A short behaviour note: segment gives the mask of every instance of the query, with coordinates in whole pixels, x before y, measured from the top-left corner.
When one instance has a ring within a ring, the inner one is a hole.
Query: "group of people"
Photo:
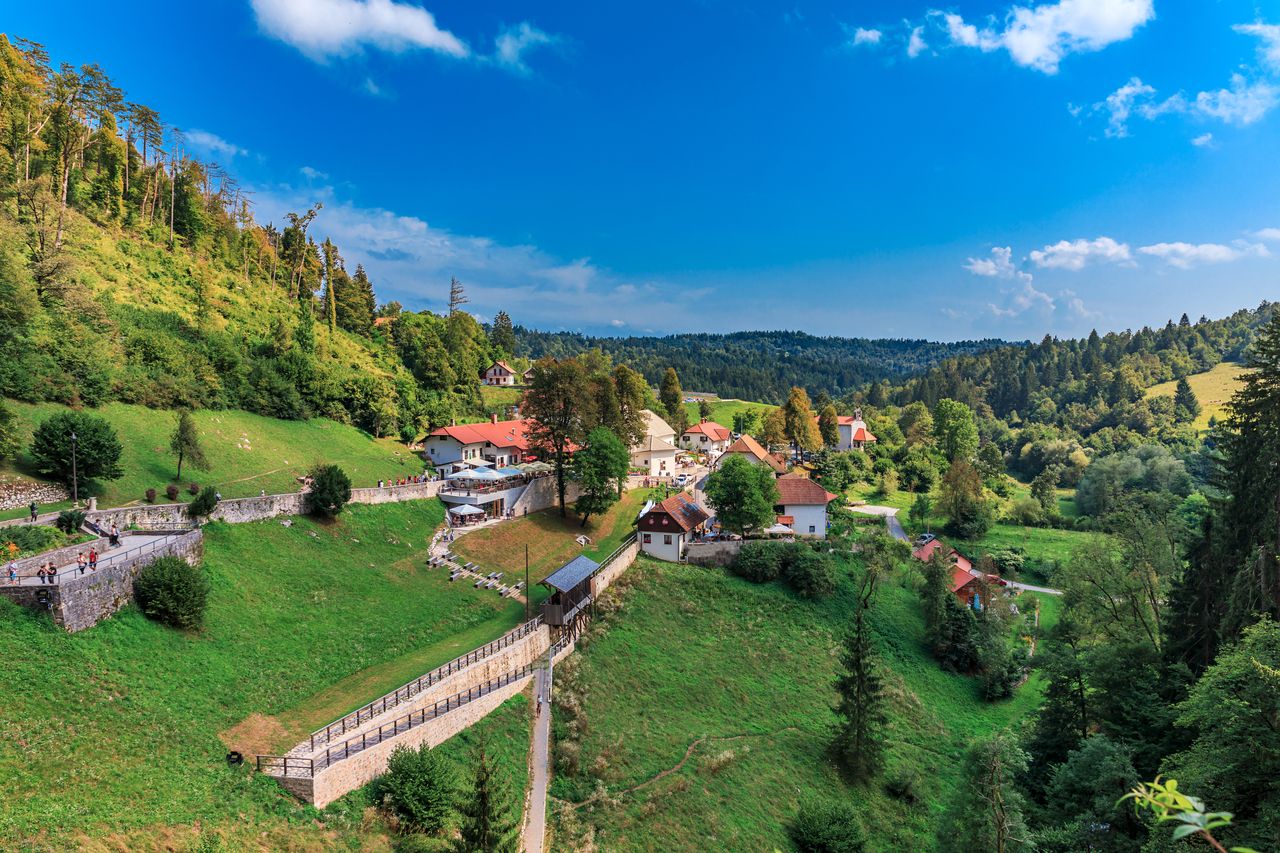
[[[87,571],[96,572],[99,560],[99,554],[96,546],[91,546],[87,552],[82,551],[77,554],[75,565],[77,574],[82,575]],[[54,584],[58,583],[59,568],[52,560],[41,563],[36,574],[42,584]],[[114,548],[119,546],[121,534],[117,524],[113,523],[107,535],[109,547]],[[17,566],[16,562],[10,561],[7,571],[9,584],[15,585],[19,582]]]
[[[377,488],[384,488],[400,486],[421,484],[434,481],[436,476],[425,473],[417,475],[403,476],[396,478],[377,481]]]

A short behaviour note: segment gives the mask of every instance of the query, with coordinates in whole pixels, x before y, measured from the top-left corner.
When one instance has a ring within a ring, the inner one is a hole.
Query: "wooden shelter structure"
[[[594,575],[601,565],[583,556],[578,556],[540,582],[551,590],[551,595],[542,605],[542,618],[548,626],[564,626],[569,624],[592,603],[594,590]]]

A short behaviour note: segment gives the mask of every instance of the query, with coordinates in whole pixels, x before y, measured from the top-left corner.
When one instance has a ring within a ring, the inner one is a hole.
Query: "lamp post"
[[[73,506],[78,506],[78,483],[76,454],[77,444],[77,437],[74,431],[70,436],[72,451],[73,475]]]

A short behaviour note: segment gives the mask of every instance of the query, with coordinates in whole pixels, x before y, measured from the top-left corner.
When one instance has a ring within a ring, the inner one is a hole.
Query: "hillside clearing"
[[[1227,403],[1241,386],[1241,376],[1248,371],[1244,366],[1230,362],[1221,362],[1208,371],[1189,375],[1186,378],[1201,407],[1201,413],[1194,422],[1195,428],[1199,430],[1207,429],[1211,418],[1221,419]],[[1170,381],[1147,388],[1146,397],[1171,396],[1175,394],[1177,381]]]
[[[734,415],[742,411],[753,409],[758,410],[765,416],[777,406],[771,404],[757,403],[735,399],[716,399],[708,401],[711,407],[711,420],[721,425],[732,429]],[[698,403],[689,403],[684,404],[690,423],[695,425],[700,420]]]
[[[225,498],[297,491],[299,477],[319,461],[341,466],[357,487],[375,485],[378,480],[421,473],[422,461],[393,439],[377,439],[353,427],[318,418],[302,421],[279,420],[234,410],[203,410],[192,412],[211,470],[200,472],[184,466],[180,500],[192,499],[185,486],[193,482],[217,487]],[[99,504],[105,507],[144,501],[146,489],[154,488],[163,502],[165,487],[173,482],[177,463],[168,446],[175,424],[175,414],[133,405],[114,403],[90,411],[110,422],[124,446],[121,463],[125,473],[122,479],[97,483]],[[20,419],[23,448],[30,444],[30,435],[40,421],[66,408],[55,404],[28,404],[6,401]],[[18,473],[34,474],[24,451],[15,467]],[[82,482],[81,495],[87,494]]]

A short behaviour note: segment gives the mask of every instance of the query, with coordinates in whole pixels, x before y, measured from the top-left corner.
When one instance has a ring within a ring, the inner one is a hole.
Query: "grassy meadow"
[[[251,753],[285,748],[312,729],[513,626],[524,616],[519,603],[448,581],[445,573],[425,567],[427,545],[444,512],[441,504],[432,501],[348,509],[331,525],[297,517],[290,528],[274,521],[238,525],[212,524],[206,528],[205,564],[213,584],[204,631],[187,635],[150,622],[131,606],[89,631],[68,635],[43,616],[0,601],[0,647],[6,648],[6,665],[0,668],[0,695],[5,696],[0,761],[6,804],[32,803],[38,808],[0,808],[0,837],[22,848],[67,849],[83,838],[134,838],[116,849],[160,848],[175,826],[252,828],[271,834],[285,822],[294,828],[281,846],[303,850],[312,834],[321,848],[348,830],[314,826],[315,810],[298,804],[271,780],[245,768],[229,771],[222,759],[229,746]]]
[[[833,712],[840,637],[849,627],[856,594],[845,571],[836,596],[817,602],[800,599],[779,584],[754,585],[719,570],[641,560],[624,577],[620,610],[557,672],[559,703],[572,703],[585,721],[576,748],[578,773],[558,772],[552,786],[556,849],[572,849],[589,839],[600,850],[791,850],[785,831],[801,797],[816,794],[850,799],[859,810],[873,839],[869,850],[930,850],[940,810],[956,780],[960,758],[970,740],[1019,722],[1038,705],[1043,685],[1036,675],[1009,701],[992,704],[980,700],[973,680],[943,673],[923,648],[923,618],[907,572],[884,581],[870,615],[892,705],[886,779],[912,779],[919,799],[914,805],[889,797],[879,785],[851,789],[841,779],[827,752],[836,718]],[[569,719],[558,705],[555,730],[559,741],[571,739]],[[1046,627],[1057,611],[1050,604],[1041,614]]]
[[[191,482],[216,486],[225,498],[297,491],[297,477],[307,472],[316,462],[333,462],[344,469],[356,487],[373,486],[379,480],[422,472],[422,460],[394,439],[376,439],[358,429],[329,420],[285,421],[233,410],[203,410],[192,412],[211,468],[201,472],[184,465],[181,499],[190,500],[185,486]],[[177,419],[174,413],[114,402],[92,411],[113,425],[123,445],[123,478],[95,484],[100,506],[114,506],[144,501],[147,488],[155,488],[162,502],[166,485],[173,483],[177,463],[168,446]],[[30,444],[30,435],[41,420],[65,408],[54,404],[29,404],[7,401],[22,423],[24,448]],[[14,473],[33,475],[25,450],[14,467]]]
[[[712,409],[711,420],[732,430],[734,414],[749,409],[759,409],[766,415],[777,406],[769,404],[757,403],[734,399],[718,399],[709,401]],[[699,422],[699,406],[697,402],[684,404],[690,424]]]
[[[561,518],[558,508],[553,508],[459,536],[453,546],[453,551],[468,560],[476,563],[485,571],[504,571],[511,582],[523,578],[526,544],[528,548],[530,579],[535,603],[545,597],[545,589],[535,586],[538,582],[579,554],[598,561],[612,553],[633,530],[636,517],[653,490],[632,489],[605,514],[591,517],[585,528],[581,526],[581,518],[570,510],[567,518]],[[574,538],[584,533],[592,542],[584,548]]]
[[[1247,371],[1242,365],[1230,362],[1221,362],[1208,371],[1189,375],[1187,380],[1201,407],[1201,412],[1194,424],[1195,428],[1201,430],[1208,429],[1210,417],[1222,418],[1226,404],[1240,387],[1241,375]],[[1176,389],[1176,380],[1152,386],[1145,392],[1148,398],[1158,396],[1174,396]]]

